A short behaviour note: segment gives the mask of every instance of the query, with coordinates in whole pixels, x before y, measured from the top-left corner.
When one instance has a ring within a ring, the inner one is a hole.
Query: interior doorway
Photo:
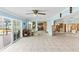
[[[47,22],[42,22],[38,23],[38,31],[46,31],[47,29]]]
[[[66,25],[62,23],[58,23],[60,24],[56,24],[55,27],[55,31],[58,32],[62,32],[66,31]]]

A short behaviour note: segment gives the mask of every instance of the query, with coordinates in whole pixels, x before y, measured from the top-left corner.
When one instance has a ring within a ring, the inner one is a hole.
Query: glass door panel
[[[20,39],[20,34],[21,30],[20,32],[21,28],[20,25],[21,27],[20,22],[21,21],[15,20],[13,20],[13,27],[14,37],[14,41],[18,39],[19,37]]]
[[[3,48],[3,19],[4,18],[0,17],[0,49]]]
[[[12,34],[11,31],[12,33],[11,24],[11,20],[4,18],[3,27],[3,42],[4,46],[6,46],[11,43],[11,38],[12,40],[11,36]]]

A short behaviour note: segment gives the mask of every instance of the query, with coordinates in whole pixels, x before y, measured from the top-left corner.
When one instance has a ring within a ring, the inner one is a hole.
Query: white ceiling
[[[7,10],[14,13],[19,16],[23,17],[23,18],[32,20],[36,19],[36,16],[32,15],[28,15],[25,13],[31,13],[33,9],[34,11],[35,9],[38,10],[44,10],[42,11],[46,13],[46,15],[40,15],[37,17],[41,20],[44,20],[48,18],[52,17],[59,13],[63,11],[66,7],[4,7],[4,9],[8,9]]]

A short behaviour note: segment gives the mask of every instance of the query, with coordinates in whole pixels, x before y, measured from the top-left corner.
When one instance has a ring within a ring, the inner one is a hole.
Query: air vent
[[[72,13],[72,7],[70,7],[70,13]]]

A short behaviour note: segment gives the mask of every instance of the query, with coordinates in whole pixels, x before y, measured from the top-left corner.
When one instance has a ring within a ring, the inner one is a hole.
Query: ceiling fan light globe
[[[38,15],[36,14],[32,14],[36,17]]]

